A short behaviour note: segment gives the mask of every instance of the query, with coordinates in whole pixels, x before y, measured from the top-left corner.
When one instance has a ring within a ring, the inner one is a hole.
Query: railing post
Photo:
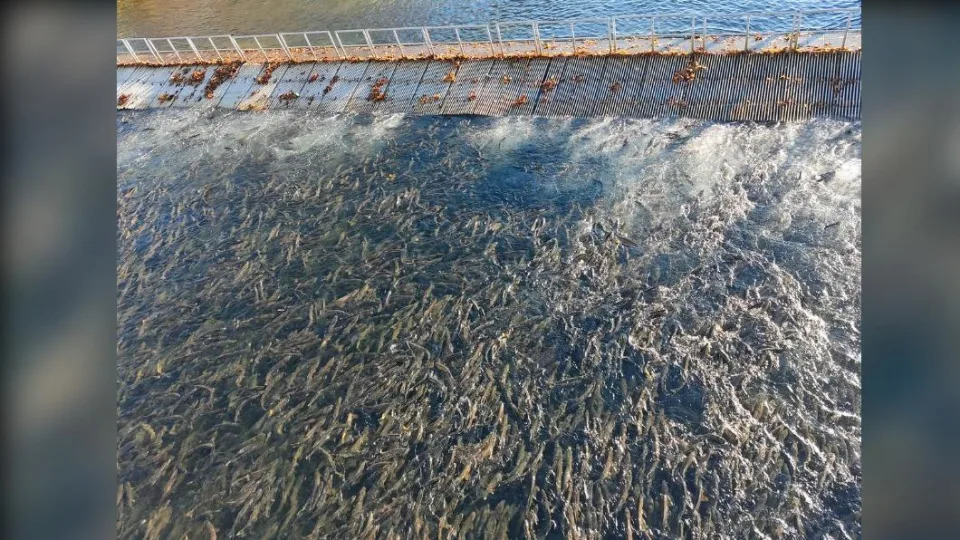
[[[202,63],[203,59],[203,58],[196,47],[191,38],[187,37],[185,38],[191,48],[197,57]]]
[[[431,56],[436,54],[436,53],[429,35],[429,33],[426,27],[421,27],[424,39],[430,51]]]
[[[148,37],[144,39],[149,51],[154,58],[158,63],[163,63],[163,60],[159,53]]]
[[[616,17],[611,17],[609,22],[610,34],[610,38],[611,40],[610,45],[610,49],[611,53],[616,53],[617,51],[616,21]]]
[[[121,41],[128,52],[134,59],[134,62],[141,63],[138,56],[129,43],[126,39],[122,39]]]
[[[285,40],[281,34],[276,34],[279,43],[281,44],[281,48],[283,49],[289,60],[293,61],[293,57]]]
[[[846,25],[844,32],[843,38],[842,39],[841,48],[845,48],[845,45],[849,31],[851,27],[852,19],[853,12],[851,10],[848,14]]]
[[[147,39],[146,42],[148,46],[158,63],[163,64],[165,59],[161,56],[160,52],[152,42],[150,39]]]
[[[213,37],[209,37],[207,38],[211,46],[215,51],[217,55],[219,60],[223,61],[223,58],[218,47],[216,45],[212,38]]]
[[[749,51],[750,28],[750,16],[748,15],[746,19],[745,36],[745,46],[744,50]]]
[[[702,25],[701,47],[704,53],[706,51],[707,23],[707,19],[705,15],[703,18]]]
[[[233,35],[160,38],[131,38],[145,42],[148,51],[136,51],[129,38],[117,38],[122,47],[118,55],[126,53],[138,64],[151,64],[147,52],[159,65],[174,61],[168,55],[172,53],[179,63],[184,64],[186,60],[172,39],[183,39],[190,48],[184,50],[188,57],[191,50],[200,64],[206,62],[205,51],[214,50],[220,62],[228,58],[231,47],[220,49],[213,37],[226,37],[230,39],[232,48],[243,62],[249,61]],[[693,15],[691,20],[690,43],[690,54],[708,51],[709,24],[707,16]],[[500,22],[492,22],[485,25],[463,26],[467,28],[485,28],[490,55],[507,54]],[[819,10],[809,11],[793,10],[792,15],[792,26],[788,39],[788,49],[794,51],[799,50],[799,39],[804,31],[806,16]],[[606,17],[608,47],[610,55],[619,52],[617,16]],[[554,22],[570,25],[572,54],[579,54],[576,23],[586,21],[596,24],[603,18],[577,19]],[[453,28],[461,55],[466,56],[466,43],[482,49],[482,38],[465,42],[457,25],[439,27],[445,29]],[[338,32],[323,31],[314,33],[326,33],[335,51],[342,60],[347,58],[345,47]],[[850,10],[824,10],[847,14],[841,45],[844,50],[852,30],[853,17],[858,11]],[[543,54],[545,45],[539,27],[539,21],[530,21],[536,54]],[[372,58],[381,59],[369,29],[347,31],[360,32],[363,36]],[[275,37],[288,60],[295,61],[292,50],[283,33],[261,35]],[[751,21],[754,14],[745,14],[744,52],[752,51]],[[657,15],[650,15],[650,52],[656,52],[658,39],[656,23]],[[408,58],[407,50],[399,35],[399,28],[391,28],[394,37],[400,58]],[[437,54],[427,27],[420,27],[425,44],[432,56]],[[310,40],[307,31],[302,34],[314,60],[320,60],[319,48]],[[257,48],[268,62],[271,58],[257,35],[245,36],[254,39]],[[807,30],[808,38],[824,33],[815,24]],[[195,40],[207,39],[211,47],[201,52]],[[697,17],[702,17],[700,28],[701,32],[700,47],[696,46]],[[161,52],[152,41],[165,41],[171,50]],[[562,42],[562,38],[552,37],[552,43]],[[634,34],[627,32],[627,40],[633,39]],[[588,32],[585,39],[595,36]],[[497,38],[495,45],[493,35],[495,30]],[[585,51],[595,50],[585,45]],[[771,32],[766,37],[778,35]],[[527,38],[521,38],[520,42],[526,42]],[[363,45],[350,45],[355,48]],[[597,33],[597,40],[602,39]],[[384,42],[383,47],[390,47]],[[779,16],[786,16],[787,12]]]
[[[691,34],[690,38],[691,46],[691,53],[695,53],[695,42],[696,22],[696,18],[695,15],[692,19],[691,28]]]
[[[376,50],[373,44],[372,40],[369,35],[368,30],[364,29],[361,31],[370,50],[372,58],[377,58]]]
[[[462,55],[466,56],[465,52],[459,31],[458,27],[455,26],[454,29],[458,44]]]
[[[263,55],[264,56],[264,60],[265,62],[269,62],[269,57],[260,43],[259,40],[257,36],[253,36],[254,39],[257,46]]]
[[[796,50],[798,46],[798,41],[802,18],[802,15],[799,11],[794,14],[794,26],[790,41],[791,45],[791,50]]]
[[[655,52],[655,39],[656,41],[655,21],[656,17],[651,17],[651,29],[650,40],[651,52]]]
[[[339,43],[340,48],[343,53],[343,58],[345,59],[347,58],[346,54],[346,50],[339,35],[339,31],[335,31],[334,33],[337,43]]]
[[[327,34],[328,38],[331,42],[331,46],[333,47],[339,58],[344,59],[346,58],[345,51],[342,50],[342,48],[338,48],[336,41],[334,38],[334,34],[328,31],[323,31]]]
[[[228,36],[237,52],[243,62],[248,61],[243,51],[239,46],[239,45],[233,36],[230,35]]]
[[[182,58],[176,48],[173,44],[170,38],[166,38],[166,40],[168,44],[171,48],[176,56],[179,62],[183,62]]]
[[[315,60],[319,60],[319,58],[316,52],[316,50],[309,39],[308,34],[306,32],[302,33],[302,34],[308,46],[311,50],[312,55],[314,59]]]
[[[396,29],[393,29],[393,33],[397,43],[400,53],[401,58],[403,58],[405,54],[404,53],[403,46],[400,40]]]

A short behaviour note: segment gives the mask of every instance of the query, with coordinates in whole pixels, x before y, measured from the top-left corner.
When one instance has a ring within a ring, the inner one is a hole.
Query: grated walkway
[[[821,117],[860,119],[860,51],[820,53],[798,52],[770,55],[699,55],[596,56],[466,60],[420,60],[300,63],[278,65],[264,84],[256,79],[264,74],[267,64],[246,63],[206,99],[204,89],[216,66],[122,67],[117,68],[118,110],[200,106],[245,110],[284,109],[317,109],[326,114],[353,112],[499,116],[516,115],[588,117],[660,117],[681,116],[724,121],[782,121]],[[380,80],[387,81],[379,87],[385,96],[371,102],[371,88]],[[191,83],[193,72],[204,81]],[[691,66],[696,76],[689,77]]]

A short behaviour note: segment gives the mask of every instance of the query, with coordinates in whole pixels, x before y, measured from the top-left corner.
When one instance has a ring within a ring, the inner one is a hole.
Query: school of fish
[[[118,346],[118,536],[142,538],[856,538],[860,537],[860,317],[859,124],[826,119],[779,125],[721,124],[684,119],[642,120],[337,116],[321,119],[283,110],[247,117],[231,112],[118,112],[117,270]]]

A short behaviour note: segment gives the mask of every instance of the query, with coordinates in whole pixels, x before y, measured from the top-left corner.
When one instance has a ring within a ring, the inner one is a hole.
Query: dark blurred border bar
[[[960,233],[960,40],[960,7],[947,3],[901,2],[864,2],[863,119],[863,355],[863,524],[867,538],[955,538],[960,522],[960,440],[958,436],[960,401]]]
[[[2,16],[3,106],[6,121],[3,194],[4,270],[4,414],[5,436],[4,471],[4,538],[109,538],[115,536],[116,413],[115,224],[116,220],[114,74],[115,5],[108,2],[29,2],[5,3]]]

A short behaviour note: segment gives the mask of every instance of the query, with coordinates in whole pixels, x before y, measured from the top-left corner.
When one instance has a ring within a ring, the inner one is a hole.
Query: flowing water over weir
[[[770,125],[680,118],[634,119],[421,116],[408,114],[325,115],[273,109],[256,114],[186,107],[192,98],[178,94],[165,111],[118,111],[118,536],[137,538],[860,538],[860,124],[855,121],[821,118]],[[592,78],[557,100],[530,99],[520,114],[575,114],[659,110],[655,99],[583,99],[636,72],[631,59],[545,61],[465,63],[439,102],[421,101],[413,86],[439,88],[447,70],[438,62],[280,66],[267,86],[255,83],[261,67],[249,65],[216,91],[219,101],[275,103],[276,92],[296,86],[308,66],[327,78],[300,90],[327,112],[387,104],[356,99],[371,70],[389,79],[386,95],[407,96],[412,112],[502,114],[530,79],[562,71],[573,64]],[[657,70],[643,63],[643,80],[658,72],[666,89],[679,62]],[[725,68],[712,63],[686,91],[692,90]],[[344,84],[322,93],[337,69]],[[508,96],[500,85],[502,75],[513,77]]]

